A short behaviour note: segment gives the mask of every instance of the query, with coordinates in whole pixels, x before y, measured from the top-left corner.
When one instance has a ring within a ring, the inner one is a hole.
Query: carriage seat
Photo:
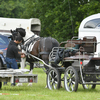
[[[86,59],[88,57],[86,56],[83,58],[83,56],[81,52],[80,53],[79,48],[82,44],[82,40],[68,40],[66,44],[65,43],[65,48],[67,48],[67,50],[68,51],[69,51],[69,55],[71,56],[65,56],[64,60],[74,60],[81,59]],[[68,49],[72,49],[70,50],[68,50]]]
[[[96,47],[97,41],[95,36],[86,36],[84,37],[83,38],[83,42],[82,40],[83,44],[82,42],[83,46],[81,46],[85,49],[83,51],[88,53],[92,53],[96,52]]]
[[[82,38],[84,39],[82,40],[68,40],[68,42],[66,45],[64,46],[67,47],[67,45],[68,44],[69,47],[70,45],[68,43],[70,43],[70,44],[74,43],[74,47],[76,44],[80,45],[79,51],[81,51],[76,53],[75,54],[75,55],[68,57],[63,58],[66,60],[74,59],[72,60],[77,59],[89,59],[88,54],[93,53],[96,51],[96,45],[97,41],[95,36],[86,36]],[[82,52],[84,52],[89,53],[84,55],[84,57]]]
[[[75,47],[75,43],[66,43],[65,46],[65,48],[70,48]]]
[[[70,47],[75,47],[76,44],[81,45],[82,44],[82,40],[67,40],[67,43],[65,44],[65,48]]]

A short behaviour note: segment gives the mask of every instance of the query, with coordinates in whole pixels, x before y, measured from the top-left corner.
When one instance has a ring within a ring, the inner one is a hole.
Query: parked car
[[[9,43],[11,40],[12,35],[10,33],[6,33],[2,32],[2,34],[0,31],[0,51],[4,52],[2,53],[4,54],[0,54],[0,69],[6,69],[7,68],[5,59],[6,55],[7,48]],[[18,69],[20,66],[20,59],[16,59],[18,65]]]
[[[0,69],[6,69],[6,64],[5,60],[7,48],[9,43],[11,39],[11,35],[1,35],[0,33],[0,51],[4,52],[2,53],[4,54],[0,54]]]

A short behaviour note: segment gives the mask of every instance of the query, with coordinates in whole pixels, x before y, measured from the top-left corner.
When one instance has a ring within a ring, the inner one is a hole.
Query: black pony
[[[41,58],[44,62],[48,64],[49,62],[49,54],[51,51],[53,47],[58,47],[59,46],[59,42],[55,39],[51,37],[42,37],[36,36],[33,32],[33,35],[29,38],[25,40],[26,39],[23,39],[24,41],[23,49],[26,53],[27,56],[27,52],[37,57]],[[11,30],[13,39],[17,37],[15,36],[21,35],[19,36],[25,37],[26,33],[24,29],[21,28],[17,28],[15,31],[12,31]],[[35,61],[38,61],[34,58],[26,56],[26,60],[30,63],[30,70],[34,69],[33,68],[33,65]],[[49,68],[46,66],[44,66],[46,70],[46,72],[47,72]],[[16,33],[17,31],[18,34],[14,34],[14,32]]]
[[[16,30],[11,30],[12,36],[12,40],[16,39],[17,36],[25,37],[26,34],[25,29],[21,28],[16,28]],[[24,38],[22,42],[23,44],[24,42]]]

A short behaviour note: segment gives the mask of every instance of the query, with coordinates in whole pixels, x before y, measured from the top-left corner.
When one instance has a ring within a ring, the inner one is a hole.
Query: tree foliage
[[[21,18],[24,10],[25,9],[24,2],[27,1],[25,0],[24,1],[23,3],[23,1],[19,0],[0,0],[0,17],[14,18]]]
[[[78,35],[78,29],[80,24],[82,20],[88,16],[93,14],[98,13],[100,12],[100,1],[96,0],[0,0],[1,4],[0,5],[0,16],[5,17],[25,18],[39,18],[41,21],[41,36],[46,37],[46,36],[50,36],[56,38],[59,42],[64,41]]]
[[[81,3],[77,10],[77,13],[78,17],[76,17],[77,21],[76,22],[75,32],[79,33],[78,32],[78,29],[80,24],[83,19],[91,15],[98,13],[100,13],[100,8],[99,4],[100,6],[100,1],[96,0],[90,0],[92,1],[82,4]]]

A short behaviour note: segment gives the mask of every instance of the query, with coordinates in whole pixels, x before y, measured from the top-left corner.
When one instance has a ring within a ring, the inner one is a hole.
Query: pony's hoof
[[[21,83],[19,83],[15,86],[23,86],[23,84]]]
[[[63,85],[61,81],[61,85],[60,88],[63,88]]]
[[[32,83],[29,83],[28,86],[32,86]]]
[[[47,85],[44,87],[47,88]]]

